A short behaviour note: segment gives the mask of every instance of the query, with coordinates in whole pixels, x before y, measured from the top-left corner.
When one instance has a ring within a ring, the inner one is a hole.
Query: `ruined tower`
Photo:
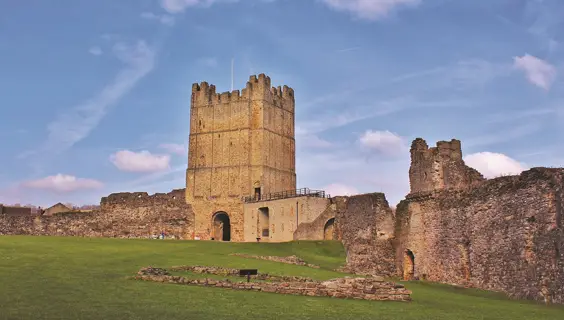
[[[188,167],[186,177],[186,201],[192,205],[195,215],[195,228],[194,237],[204,240],[211,239],[243,241],[243,198],[251,196],[259,197],[263,194],[296,189],[294,123],[294,90],[288,87],[271,87],[271,79],[263,74],[257,76],[251,76],[243,90],[216,94],[214,85],[203,82],[192,86]]]
[[[460,140],[442,141],[437,142],[436,147],[429,148],[425,140],[418,138],[412,142],[411,149],[411,165],[409,170],[409,174],[411,193],[425,192],[443,189],[458,189],[463,188],[484,180],[483,176],[476,170],[466,165],[463,160]]]

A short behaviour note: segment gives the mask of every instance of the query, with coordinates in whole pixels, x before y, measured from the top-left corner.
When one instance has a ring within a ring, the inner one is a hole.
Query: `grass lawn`
[[[87,238],[0,236],[0,319],[256,319],[486,319],[564,319],[564,308],[510,300],[499,294],[427,283],[406,283],[407,287],[413,291],[413,302],[376,302],[284,295],[176,285],[129,280],[142,266],[166,267],[178,265],[205,265],[238,268],[255,268],[271,274],[304,276],[322,280],[344,275],[330,270],[344,264],[344,252],[340,242],[298,242],[278,244],[255,244],[188,241],[130,240]],[[229,256],[230,253],[288,256],[294,254],[311,263],[323,267],[316,269],[260,260]]]

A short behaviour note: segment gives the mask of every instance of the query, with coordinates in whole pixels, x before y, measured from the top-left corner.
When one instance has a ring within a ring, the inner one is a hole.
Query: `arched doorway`
[[[412,251],[408,249],[406,249],[404,253],[404,265],[403,280],[408,281],[412,280],[414,279],[415,267],[415,257]]]
[[[214,214],[212,222],[212,236],[214,240],[221,241],[231,241],[231,233],[230,218],[226,212],[218,212]]]
[[[326,223],[324,227],[324,240],[333,240],[334,223],[335,219],[334,218],[330,218]]]
[[[262,207],[264,208],[259,208],[258,217],[258,237],[256,238],[261,238],[262,241],[268,241],[270,237],[270,223],[269,208],[267,207]]]

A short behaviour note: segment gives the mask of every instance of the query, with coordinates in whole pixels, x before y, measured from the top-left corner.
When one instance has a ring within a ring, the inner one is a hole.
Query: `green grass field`
[[[126,279],[144,266],[167,267],[178,265],[208,265],[238,268],[256,268],[260,271],[278,275],[295,275],[323,279],[344,276],[331,270],[344,263],[344,250],[339,242],[301,242],[277,244],[252,244],[187,241],[131,240],[52,237],[0,236],[0,319],[240,319],[481,319],[564,319],[564,308],[521,301],[512,301],[499,294],[427,283],[406,283],[407,287],[413,291],[413,303],[377,302],[283,295],[145,282]],[[321,270],[266,261],[229,256],[230,253],[288,256],[294,254],[313,264],[320,265]]]

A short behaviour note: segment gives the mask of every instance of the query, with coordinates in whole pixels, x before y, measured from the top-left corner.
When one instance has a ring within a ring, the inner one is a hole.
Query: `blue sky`
[[[432,146],[439,140],[461,139],[466,162],[489,177],[516,173],[534,166],[563,166],[564,83],[561,76],[564,69],[564,33],[564,2],[559,0],[218,0],[79,0],[61,2],[60,7],[46,1],[10,1],[0,3],[0,139],[2,150],[0,177],[0,202],[48,206],[60,201],[81,204],[98,203],[101,196],[124,191],[166,192],[185,185],[191,83],[205,81],[216,85],[219,91],[231,90],[231,59],[235,59],[234,88],[243,88],[250,74],[267,73],[275,85],[288,85],[296,90],[297,162],[298,186],[329,190],[333,195],[366,192],[384,192],[393,206],[408,192],[409,145],[414,138],[423,137]]]

